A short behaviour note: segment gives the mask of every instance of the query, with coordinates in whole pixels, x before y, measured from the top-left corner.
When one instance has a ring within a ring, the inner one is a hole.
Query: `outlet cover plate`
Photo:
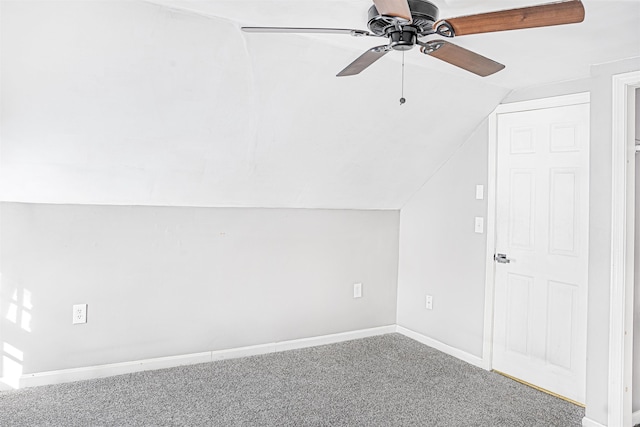
[[[87,304],[77,304],[73,305],[73,324],[82,324],[87,322]]]

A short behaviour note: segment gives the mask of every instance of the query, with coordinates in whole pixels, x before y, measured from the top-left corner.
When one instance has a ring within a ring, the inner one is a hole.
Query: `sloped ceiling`
[[[242,1],[155,0],[151,1],[4,1],[0,2],[2,111],[0,180],[2,200],[30,202],[208,206],[398,209],[448,159],[492,110],[512,89],[589,76],[589,65],[640,55],[640,1],[584,1],[588,17],[583,24],[463,37],[454,42],[508,65],[501,73],[482,79],[414,51],[406,53],[405,104],[400,107],[402,55],[394,51],[357,77],[335,78],[335,74],[367,48],[383,43],[378,39],[319,35],[244,34],[240,25],[314,26],[364,28],[369,1]],[[442,18],[543,2],[439,0]]]

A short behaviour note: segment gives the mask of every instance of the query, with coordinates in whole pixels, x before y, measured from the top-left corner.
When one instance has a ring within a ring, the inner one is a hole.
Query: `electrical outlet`
[[[87,304],[76,304],[74,305],[73,306],[73,319],[72,323],[75,324],[79,324],[86,323],[87,321]]]
[[[433,309],[433,298],[431,295],[427,295],[426,298],[426,309],[431,310]]]
[[[353,286],[353,296],[354,298],[358,298],[362,297],[362,283],[355,283]]]

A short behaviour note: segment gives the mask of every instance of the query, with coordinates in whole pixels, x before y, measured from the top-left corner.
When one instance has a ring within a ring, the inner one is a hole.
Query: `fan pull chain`
[[[405,52],[403,50],[402,52],[402,68],[401,87],[401,92],[400,105],[403,105],[406,101],[406,99],[404,97],[404,72],[405,68],[404,56]]]

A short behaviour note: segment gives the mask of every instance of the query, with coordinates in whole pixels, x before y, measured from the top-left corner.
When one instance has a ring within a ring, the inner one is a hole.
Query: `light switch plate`
[[[480,234],[484,232],[484,218],[482,217],[475,217],[475,232]]]
[[[358,298],[362,297],[362,283],[355,283],[353,286],[353,296],[354,298]]]
[[[483,200],[484,198],[484,186],[482,185],[476,185],[476,199],[479,200]]]

